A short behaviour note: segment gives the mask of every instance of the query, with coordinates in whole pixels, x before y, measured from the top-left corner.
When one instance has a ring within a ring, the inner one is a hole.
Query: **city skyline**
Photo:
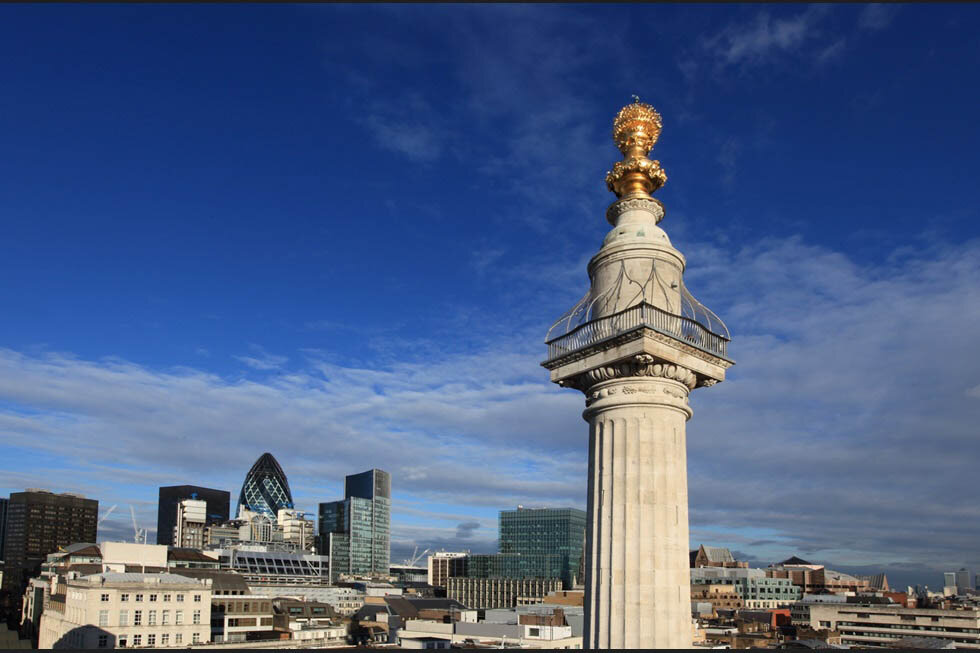
[[[344,475],[376,467],[393,474],[392,561],[420,547],[493,551],[497,511],[518,505],[585,508],[586,436],[579,397],[548,386],[543,338],[552,320],[586,291],[585,264],[606,231],[604,174],[616,154],[608,136],[610,116],[635,93],[662,113],[665,125],[655,153],[671,177],[657,196],[666,206],[665,230],[688,258],[687,283],[731,328],[736,366],[707,400],[695,395],[689,433],[691,541],[723,545],[766,564],[796,555],[844,571],[862,567],[936,587],[944,570],[980,568],[971,474],[978,460],[974,426],[980,416],[980,347],[968,337],[980,328],[980,229],[969,181],[978,167],[977,93],[957,72],[976,62],[976,6],[787,6],[770,7],[270,7],[14,6],[0,8],[0,69],[9,83],[0,120],[7,135],[0,214],[8,236],[0,244],[0,302],[0,493],[39,487],[137,507],[140,526],[153,530],[159,486],[193,484],[237,492],[255,457],[272,451],[288,475],[297,507],[315,514],[317,503],[342,496]],[[132,539],[128,510],[118,510],[102,526],[113,538]]]

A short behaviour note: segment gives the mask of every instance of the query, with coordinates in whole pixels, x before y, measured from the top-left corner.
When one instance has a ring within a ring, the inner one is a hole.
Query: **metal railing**
[[[675,315],[653,305],[643,302],[611,315],[593,320],[581,325],[564,335],[548,341],[548,361],[553,360],[606,339],[643,327],[649,328],[682,341],[707,352],[727,359],[727,349],[728,339],[712,332],[694,320],[683,316]]]

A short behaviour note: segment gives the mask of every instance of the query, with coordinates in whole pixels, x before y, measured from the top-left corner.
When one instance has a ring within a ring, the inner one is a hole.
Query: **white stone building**
[[[124,573],[108,571],[103,573],[79,577],[73,573],[53,588],[49,603],[41,617],[39,632],[39,648],[76,648],[181,647],[210,641],[211,595],[211,581],[194,579],[167,573]]]

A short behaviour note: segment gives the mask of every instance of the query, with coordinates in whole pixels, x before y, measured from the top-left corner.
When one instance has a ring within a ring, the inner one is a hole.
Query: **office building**
[[[7,529],[5,547],[5,568],[2,587],[19,595],[30,578],[38,574],[47,555],[76,542],[95,542],[97,537],[98,501],[70,493],[56,494],[45,490],[29,489],[23,492],[11,493],[7,507]]]
[[[300,550],[287,550],[280,544],[269,544],[264,546],[253,544],[241,544],[236,546],[209,551],[219,561],[221,568],[235,570],[251,585],[302,585],[306,584],[315,585],[328,584],[330,577],[330,559],[326,556],[319,555]]]
[[[540,569],[533,577],[543,577],[560,578],[565,585],[565,589],[571,589],[580,581],[577,577],[581,565],[586,521],[585,511],[572,508],[552,508],[528,509],[519,506],[516,510],[504,510],[499,513],[499,554],[519,554],[525,561],[525,570]],[[507,577],[529,577],[508,575]]]
[[[356,575],[388,575],[390,565],[390,527],[391,489],[390,474],[381,470],[373,469],[362,473],[348,476],[345,480],[345,500],[319,504],[319,533],[321,545],[326,545],[330,557],[332,578],[337,579],[341,574]]]
[[[159,487],[158,512],[156,543],[163,545],[174,545],[174,529],[176,525],[178,505],[182,500],[202,500],[206,503],[205,524],[209,525],[227,521],[229,517],[230,493],[227,491],[190,485]]]
[[[504,578],[450,577],[447,581],[447,598],[461,603],[471,609],[484,609],[513,608],[519,604],[538,603],[546,596],[562,589],[562,581],[558,578]]]
[[[427,563],[427,583],[432,586],[446,588],[449,577],[465,576],[468,552],[451,552],[439,551],[429,556]]]
[[[4,546],[6,530],[8,499],[0,496],[0,561],[4,561]]]
[[[207,505],[205,500],[186,499],[179,502],[177,506],[176,524],[174,528],[173,545],[177,547],[199,549],[203,548],[205,541],[205,533],[207,514]]]
[[[65,583],[65,589],[52,588],[50,599],[41,616],[39,648],[102,648],[148,647],[153,648],[182,647],[211,641],[211,580],[199,580],[168,573],[121,573],[112,571],[83,576],[69,572],[63,581],[56,576],[52,579],[55,584]]]
[[[959,571],[955,572],[955,584],[957,588],[957,594],[960,595],[966,594],[966,591],[971,587],[970,578],[970,573],[966,568],[961,568]]]
[[[246,475],[240,494],[236,516],[241,513],[243,508],[266,515],[272,520],[276,520],[279,509],[284,508],[293,509],[294,505],[287,479],[283,470],[272,454],[267,452],[261,455]]]
[[[923,638],[916,649],[940,648],[951,643],[958,649],[980,649],[980,609],[950,610],[906,608],[899,604],[883,605],[858,605],[847,603],[812,604],[809,609],[809,627],[818,630],[831,630],[839,632],[842,645],[866,648],[893,648],[898,640],[912,637]]]

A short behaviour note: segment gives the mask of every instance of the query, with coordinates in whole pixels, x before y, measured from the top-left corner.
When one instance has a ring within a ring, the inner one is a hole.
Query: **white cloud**
[[[980,461],[974,435],[980,412],[976,365],[980,352],[980,243],[917,243],[871,265],[795,238],[769,240],[735,251],[700,242],[686,247],[689,286],[732,327],[734,366],[726,383],[694,393],[689,452],[692,528],[730,533],[749,527],[771,533],[764,551],[817,554],[858,563],[869,560],[938,566],[976,564],[974,543],[980,534],[980,509],[974,506],[970,481]],[[273,451],[308,504],[334,498],[343,475],[376,465],[393,473],[395,494],[415,502],[457,506],[448,517],[427,517],[405,510],[393,535],[401,551],[412,546],[492,544],[484,529],[458,528],[476,514],[519,504],[584,506],[587,428],[581,418],[582,396],[550,386],[540,365],[540,334],[522,326],[511,333],[495,330],[485,346],[469,352],[450,341],[428,348],[402,342],[402,356],[372,369],[340,365],[311,352],[279,364],[277,376],[262,381],[225,378],[196,369],[156,370],[122,360],[82,360],[67,354],[0,351],[0,434],[6,447],[65,462],[49,467],[11,460],[0,479],[10,489],[58,481],[109,503],[141,497],[151,503],[158,485],[190,481],[236,491],[247,468],[262,451]],[[531,277],[527,297],[540,297],[540,309],[560,311],[551,279]],[[423,361],[403,353],[424,350]]]
[[[718,55],[725,64],[734,65],[745,63],[761,63],[774,54],[796,50],[814,36],[815,25],[825,16],[825,8],[818,6],[812,6],[793,17],[773,19],[768,11],[760,11],[750,23],[730,25],[715,35],[705,39],[704,46]]]

